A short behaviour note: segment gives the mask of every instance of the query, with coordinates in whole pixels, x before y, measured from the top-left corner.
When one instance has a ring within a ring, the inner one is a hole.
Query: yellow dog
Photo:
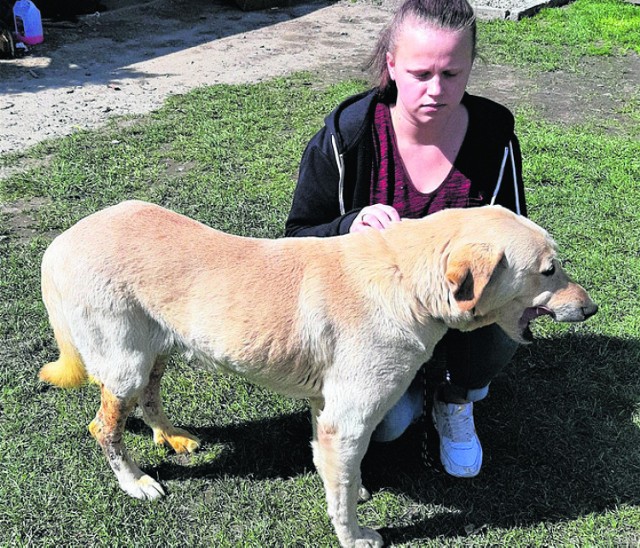
[[[213,367],[234,372],[285,395],[309,399],[312,408],[314,462],[324,483],[330,516],[342,546],[382,546],[380,534],[357,524],[356,506],[360,484],[360,464],[375,426],[409,386],[419,367],[429,359],[436,344],[449,328],[470,330],[496,322],[517,342],[530,341],[529,321],[545,313],[562,322],[583,321],[598,310],[583,288],[569,280],[556,258],[556,246],[547,233],[532,222],[498,206],[444,211],[419,220],[403,221],[386,229],[332,238],[254,239],[229,235],[152,204],[130,200],[86,217],[54,240],[44,255],[42,266],[43,297],[60,351],[60,358],[41,369],[41,379],[60,386],[77,386],[90,376],[101,385],[101,406],[90,427],[124,491],[137,498],[153,499],[164,494],[161,485],[133,464],[121,442],[125,421],[132,408],[138,403],[157,443],[167,443],[178,452],[195,451],[200,440],[172,425],[163,412],[159,385],[169,354],[175,346]]]

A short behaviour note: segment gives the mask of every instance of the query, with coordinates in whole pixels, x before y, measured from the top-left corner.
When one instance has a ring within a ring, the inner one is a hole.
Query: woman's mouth
[[[422,109],[429,112],[434,112],[444,108],[445,105],[440,103],[430,103],[422,106]]]

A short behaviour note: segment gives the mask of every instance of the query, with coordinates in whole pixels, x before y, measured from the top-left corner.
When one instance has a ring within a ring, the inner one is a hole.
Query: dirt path
[[[0,114],[1,120],[0,153],[19,150],[44,138],[67,134],[77,127],[96,127],[109,116],[145,112],[158,107],[169,94],[181,93],[202,85],[254,82],[300,70],[311,70],[324,72],[357,71],[374,37],[387,19],[389,11],[366,2],[310,3],[283,9],[243,12],[228,0],[200,0],[182,1],[160,0],[104,12],[99,16],[84,16],[78,24],[57,24],[45,29],[45,43],[33,49],[33,54],[16,61],[0,61]]]
[[[35,47],[30,55],[17,60],[0,60],[0,153],[19,151],[44,139],[69,134],[77,128],[95,128],[114,115],[145,113],[160,106],[168,95],[185,92],[200,85],[254,82],[301,70],[311,70],[330,80],[347,76],[367,76],[361,68],[380,29],[387,20],[395,2],[389,1],[382,6],[368,0],[298,3],[293,7],[243,13],[229,0],[103,0],[110,10],[91,16],[85,16],[77,23],[45,24],[45,43]],[[546,75],[544,80],[530,77],[514,69],[478,63],[472,76],[470,91],[487,95],[513,108],[523,101],[537,107],[551,119],[575,122],[590,116],[615,117],[622,97],[637,92],[637,83],[640,79],[640,63],[637,55],[624,59],[595,61],[588,79],[561,73]]]

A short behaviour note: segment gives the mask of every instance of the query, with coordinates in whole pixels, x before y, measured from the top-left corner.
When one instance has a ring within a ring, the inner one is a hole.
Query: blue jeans
[[[494,324],[469,332],[449,330],[434,350],[434,355],[444,355],[448,377],[447,381],[439,390],[439,398],[447,402],[474,402],[483,399],[488,393],[490,382],[512,358],[517,348],[518,344],[506,335],[499,326]],[[424,400],[423,385],[418,376],[397,403],[385,416],[374,432],[372,439],[379,442],[386,442],[395,440],[406,430],[408,426],[422,415]]]

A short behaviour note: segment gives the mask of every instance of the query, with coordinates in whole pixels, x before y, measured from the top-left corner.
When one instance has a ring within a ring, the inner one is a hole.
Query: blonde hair
[[[369,61],[368,66],[373,72],[379,92],[384,95],[395,95],[396,91],[395,83],[390,77],[387,65],[387,52],[395,52],[398,40],[406,21],[415,21],[441,29],[455,31],[470,30],[472,40],[472,60],[476,55],[476,19],[473,9],[467,0],[406,0],[399,8],[388,25],[384,28],[379,37],[373,53]]]

